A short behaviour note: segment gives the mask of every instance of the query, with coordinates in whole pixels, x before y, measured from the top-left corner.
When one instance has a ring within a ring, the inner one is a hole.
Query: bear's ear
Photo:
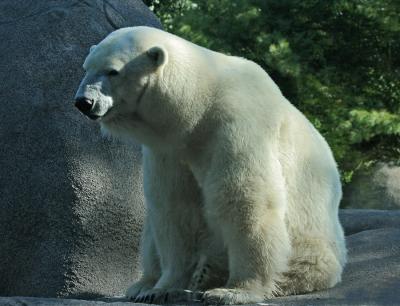
[[[155,46],[155,47],[150,48],[146,53],[149,57],[154,63],[157,67],[159,67],[166,64],[168,61],[168,56],[167,52],[163,47],[159,46]]]
[[[96,47],[98,45],[92,45],[90,48],[89,52],[91,53]]]

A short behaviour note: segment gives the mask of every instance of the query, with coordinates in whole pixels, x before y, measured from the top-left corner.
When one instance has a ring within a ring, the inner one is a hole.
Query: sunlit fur
[[[324,139],[303,115],[287,101],[271,78],[257,64],[242,58],[228,56],[202,48],[171,34],[147,27],[118,29],[93,48],[84,65],[89,79],[104,78],[99,87],[90,87],[90,82],[83,81],[80,88],[81,93],[99,90],[96,102],[108,112],[99,120],[103,130],[117,137],[134,139],[143,144],[144,187],[147,209],[147,216],[142,240],[143,277],[128,289],[126,295],[130,298],[149,301],[167,301],[165,293],[170,292],[168,303],[178,289],[204,290],[205,304],[234,304],[259,302],[276,295],[298,294],[331,287],[340,281],[343,267],[346,261],[346,251],[342,228],[338,219],[338,208],[341,197],[341,187],[338,171],[330,149]],[[110,68],[121,72],[116,76],[104,76]],[[146,51],[157,46],[155,55]],[[108,102],[103,105],[102,96]]]

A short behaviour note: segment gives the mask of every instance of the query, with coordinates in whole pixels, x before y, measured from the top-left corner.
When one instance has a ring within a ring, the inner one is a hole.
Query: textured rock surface
[[[356,174],[351,183],[344,188],[344,194],[342,206],[348,208],[358,208],[381,209],[400,209],[400,167],[394,165],[383,163],[379,163],[367,171]]]
[[[400,210],[385,210],[353,209],[342,209],[339,214],[342,225],[343,225],[346,236],[363,231],[376,229],[389,228],[400,228]]]
[[[400,305],[400,232],[399,211],[383,211],[341,210],[341,217],[346,233],[352,233],[346,236],[349,254],[349,262],[345,269],[342,282],[332,289],[305,295],[292,296],[270,300],[258,305],[288,305],[292,306],[325,305]],[[13,298],[0,298],[0,305],[20,306],[33,305],[71,305],[94,306],[126,306],[135,304],[122,299],[104,299],[100,301],[78,300],[63,300],[15,297]],[[385,220],[390,220],[385,224]]]
[[[2,0],[0,4],[0,76],[2,113],[0,123],[0,195],[0,295],[63,296],[94,296],[98,294],[119,294],[137,274],[137,245],[143,213],[141,182],[140,153],[137,146],[128,146],[102,139],[97,125],[84,118],[73,106],[73,97],[83,74],[81,66],[90,46],[118,27],[136,25],[161,26],[157,20],[141,1],[111,0],[56,0],[43,1],[31,0]]]

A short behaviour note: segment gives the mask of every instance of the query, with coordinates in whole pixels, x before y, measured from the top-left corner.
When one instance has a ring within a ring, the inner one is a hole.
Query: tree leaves
[[[400,24],[400,2],[396,0],[268,0],[149,0],[145,3],[151,6],[168,30],[198,44],[217,51],[248,58],[260,64],[278,84],[285,96],[303,112],[329,141],[344,177],[347,181],[352,173],[375,160],[382,159],[400,161]]]

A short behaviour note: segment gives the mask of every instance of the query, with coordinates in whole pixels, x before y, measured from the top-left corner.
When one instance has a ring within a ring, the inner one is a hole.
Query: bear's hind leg
[[[283,274],[283,277],[278,284],[279,288],[278,295],[282,296],[299,294],[331,288],[341,280],[341,274],[343,269],[342,265],[335,254],[332,246],[327,241],[320,239],[311,239],[297,242],[293,245],[293,254],[289,262],[289,270]]]

